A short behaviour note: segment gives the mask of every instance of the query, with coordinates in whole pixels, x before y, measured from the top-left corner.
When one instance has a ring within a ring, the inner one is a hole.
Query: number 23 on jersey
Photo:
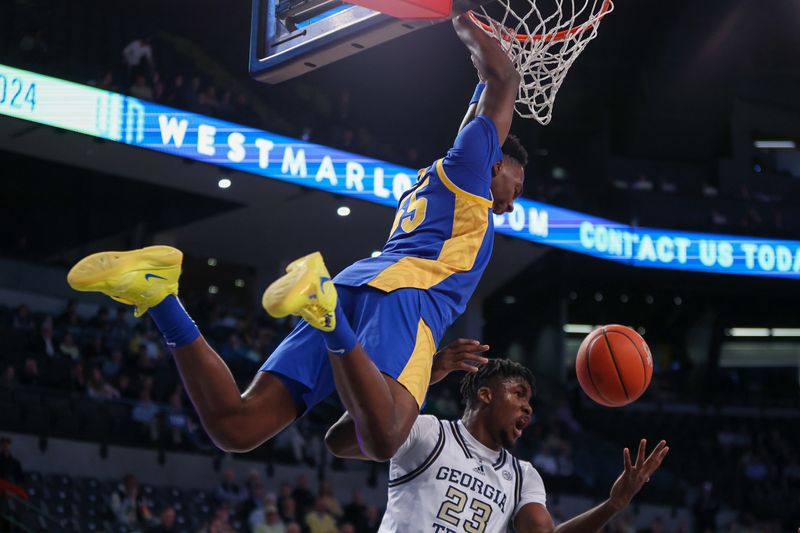
[[[437,517],[440,520],[468,533],[483,533],[491,515],[492,511],[492,506],[476,498],[472,499],[469,504],[469,508],[473,512],[470,518],[464,518],[462,526],[462,520],[459,515],[463,512],[469,499],[468,495],[462,491],[451,485],[448,489],[445,495],[446,499],[441,505]],[[442,528],[441,531],[449,531],[449,528]]]

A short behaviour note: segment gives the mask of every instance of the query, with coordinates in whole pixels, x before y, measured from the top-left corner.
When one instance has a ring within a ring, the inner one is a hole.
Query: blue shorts
[[[337,285],[338,302],[362,346],[380,371],[401,383],[414,396],[419,406],[423,404],[430,380],[432,360],[438,341],[421,316],[425,291],[411,288],[399,289],[388,293],[366,286],[356,287]],[[260,370],[273,373],[282,380],[294,398],[299,414],[304,414],[335,391],[335,385],[332,370],[321,331],[301,320],[264,363]]]

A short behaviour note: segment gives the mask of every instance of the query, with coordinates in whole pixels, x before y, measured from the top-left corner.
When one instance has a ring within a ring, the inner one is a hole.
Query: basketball
[[[649,347],[641,336],[631,328],[620,325],[607,325],[598,328],[588,334],[579,347],[576,360],[576,372],[579,383],[584,392],[595,402],[608,407],[618,407],[626,405],[638,399],[649,386],[653,371],[652,357]]]

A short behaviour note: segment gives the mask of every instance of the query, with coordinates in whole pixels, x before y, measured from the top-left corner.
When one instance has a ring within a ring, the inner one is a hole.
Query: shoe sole
[[[112,288],[124,274],[134,271],[147,270],[155,273],[173,268],[181,264],[183,255],[181,251],[169,246],[152,246],[138,250],[123,252],[100,252],[86,257],[77,263],[68,273],[67,280],[72,288],[79,291],[91,291],[104,292]]]
[[[308,295],[314,293],[314,281],[316,277],[315,273],[309,270],[298,269],[286,274],[269,286],[265,291],[262,298],[262,304],[267,313],[276,318],[282,318],[291,314],[298,314],[301,308],[308,303]]]

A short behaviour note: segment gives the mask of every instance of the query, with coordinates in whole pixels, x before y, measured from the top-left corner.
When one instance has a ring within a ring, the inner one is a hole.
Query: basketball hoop
[[[520,74],[521,78],[515,111],[523,118],[533,118],[543,125],[550,123],[555,97],[569,69],[588,43],[596,36],[600,22],[614,7],[612,0],[553,0],[553,12],[545,15],[537,4],[537,0],[496,0],[490,14],[488,5],[469,12],[471,19],[489,34],[496,38]]]

